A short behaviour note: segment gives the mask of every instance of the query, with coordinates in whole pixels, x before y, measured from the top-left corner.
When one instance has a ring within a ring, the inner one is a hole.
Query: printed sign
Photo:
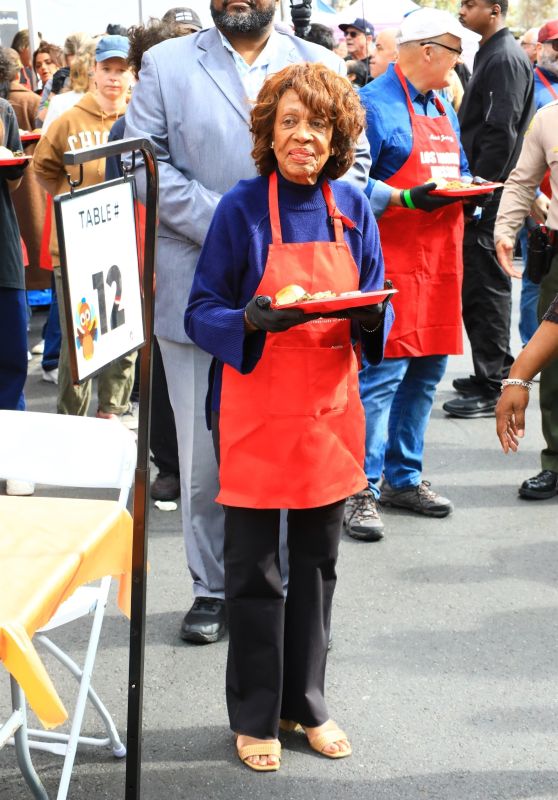
[[[17,11],[0,10],[0,46],[5,47],[10,47],[13,39],[20,27],[18,15]]]
[[[134,184],[132,179],[119,179],[98,186],[55,197],[55,212],[64,287],[64,302],[68,336],[71,368],[74,382],[80,383],[96,374],[106,365],[140,347],[145,341],[138,261],[134,199]]]

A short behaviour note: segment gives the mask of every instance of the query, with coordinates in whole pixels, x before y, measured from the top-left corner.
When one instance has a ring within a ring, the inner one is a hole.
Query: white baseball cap
[[[447,33],[464,40],[478,42],[482,36],[467,29],[450,12],[429,8],[421,8],[408,14],[402,21],[398,43],[402,44],[407,42],[418,41],[440,36]]]

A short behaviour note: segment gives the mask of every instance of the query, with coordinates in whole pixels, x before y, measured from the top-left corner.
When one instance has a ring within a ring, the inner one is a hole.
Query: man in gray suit
[[[214,501],[218,491],[218,474],[210,433],[206,430],[205,409],[210,357],[185,336],[183,320],[196,263],[219,198],[240,180],[256,176],[249,126],[250,106],[267,76],[293,63],[303,61],[321,62],[344,75],[345,63],[326,49],[274,29],[275,0],[211,0],[211,13],[216,27],[159,44],[144,54],[140,78],[126,115],[126,136],[150,138],[157,152],[160,183],[155,330],[160,346],[176,423],[180,466],[183,527],[188,566],[193,579],[194,603],[182,622],[181,635],[184,640],[205,643],[217,641],[225,631],[223,554],[224,513]],[[349,179],[365,188],[370,162],[365,136]],[[137,174],[140,190],[144,179],[141,168]]]

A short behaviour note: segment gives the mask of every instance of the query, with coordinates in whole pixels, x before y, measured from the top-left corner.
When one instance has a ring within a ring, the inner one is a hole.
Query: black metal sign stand
[[[133,533],[131,610],[127,731],[126,800],[139,800],[141,793],[141,758],[144,656],[146,603],[147,533],[148,531],[149,449],[152,351],[153,344],[154,276],[158,206],[158,172],[156,159],[152,144],[149,140],[140,138],[123,140],[64,154],[64,164],[69,165],[81,165],[87,161],[139,151],[143,156],[146,172],[146,223],[142,288],[145,332],[145,343],[140,354],[140,391],[138,435],[138,450],[133,503]]]

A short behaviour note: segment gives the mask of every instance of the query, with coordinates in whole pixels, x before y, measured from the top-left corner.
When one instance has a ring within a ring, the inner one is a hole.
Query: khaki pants
[[[541,466],[543,470],[547,469],[558,473],[558,360],[555,360],[541,371],[540,384],[540,405],[542,420],[542,431],[547,447],[541,451]],[[549,273],[541,280],[538,310],[539,323],[551,303],[558,293],[558,256],[554,256]]]
[[[62,280],[60,267],[56,266],[54,270],[56,289],[59,300],[59,309],[62,337],[59,361],[57,413],[81,416],[87,416],[92,394],[92,381],[88,380],[79,385],[73,385],[70,366]],[[134,368],[137,352],[133,353],[107,365],[98,376],[98,411],[120,415],[128,409],[134,381]]]

